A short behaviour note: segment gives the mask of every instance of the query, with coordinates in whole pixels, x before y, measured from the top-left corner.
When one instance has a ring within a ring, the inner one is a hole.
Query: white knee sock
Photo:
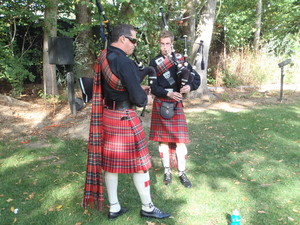
[[[169,148],[168,144],[164,143],[160,143],[159,146],[159,151],[163,166],[165,169],[165,173],[170,172],[170,163]]]
[[[118,189],[118,173],[115,173],[105,172],[105,182],[107,190],[108,195],[108,199],[110,203],[110,212],[116,212],[120,211],[121,207],[118,200],[117,187]]]
[[[133,174],[133,178],[134,184],[139,194],[142,204],[142,210],[149,212],[151,212],[153,209],[153,204],[151,199],[150,188],[150,178],[148,170],[146,173],[135,173]]]
[[[186,168],[186,164],[187,150],[186,145],[183,143],[177,143],[176,152],[178,164],[179,177],[180,176],[182,175],[182,172],[184,172]]]

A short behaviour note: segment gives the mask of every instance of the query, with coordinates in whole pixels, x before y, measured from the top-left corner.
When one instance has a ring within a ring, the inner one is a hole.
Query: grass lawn
[[[0,142],[0,225],[16,224],[29,225],[51,225],[146,224],[163,224],[228,225],[230,216],[234,209],[239,209],[243,225],[259,225],[300,224],[300,101],[293,104],[281,104],[262,106],[240,112],[228,112],[217,110],[209,110],[202,112],[187,113],[191,141],[188,145],[189,154],[187,163],[188,175],[193,184],[191,189],[184,188],[180,183],[173,169],[173,184],[168,188],[162,183],[163,173],[159,157],[157,142],[148,142],[153,162],[153,166],[150,172],[152,186],[151,187],[153,202],[164,211],[170,212],[173,217],[163,220],[147,219],[139,217],[140,203],[138,195],[134,187],[131,175],[120,175],[119,186],[119,199],[122,205],[127,207],[131,210],[123,216],[111,221],[107,219],[107,206],[104,213],[89,208],[85,210],[80,206],[83,193],[87,153],[86,142],[79,140],[63,140],[51,137],[41,141],[33,136],[30,143],[24,144],[12,141]]]

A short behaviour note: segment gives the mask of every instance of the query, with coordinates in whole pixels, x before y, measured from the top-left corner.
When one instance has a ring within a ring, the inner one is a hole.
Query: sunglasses
[[[126,39],[127,38],[132,44],[137,44],[138,40],[131,37],[127,36],[124,35]]]

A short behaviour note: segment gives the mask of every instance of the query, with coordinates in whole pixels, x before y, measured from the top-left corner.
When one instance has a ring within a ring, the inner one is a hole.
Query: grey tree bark
[[[50,64],[49,63],[48,49],[49,37],[56,37],[57,35],[57,13],[58,9],[57,0],[47,0],[45,6],[44,20],[43,49],[43,72],[44,92],[45,96],[48,95],[57,95],[58,93],[57,83],[56,76],[56,65]]]
[[[81,76],[93,77],[93,65],[95,61],[95,55],[93,49],[93,37],[92,30],[90,26],[91,22],[91,10],[89,6],[91,0],[86,0],[84,5],[81,1],[75,5],[76,17],[76,22],[81,25],[83,29],[78,35],[75,42],[76,46],[75,59],[75,65],[74,72],[76,77],[83,77]]]
[[[195,4],[196,6],[196,0],[185,0],[185,11],[183,15],[183,19],[182,30],[183,35],[187,35],[188,39],[190,43],[194,43],[196,26],[196,9]],[[191,50],[193,49],[189,49],[188,53],[189,57],[191,54]]]
[[[256,16],[255,29],[254,46],[254,50],[256,53],[259,49],[260,39],[261,25],[262,9],[262,0],[257,0]]]
[[[195,60],[196,54],[199,47],[199,44],[201,40],[204,42],[204,49],[203,56],[205,65],[205,69],[201,71],[201,59],[198,59],[197,62],[196,67],[196,71],[200,74],[201,78],[201,85],[197,91],[197,95],[201,96],[203,98],[209,97],[210,93],[207,86],[207,73],[208,57],[213,31],[214,24],[215,20],[215,16],[216,6],[217,0],[208,0],[206,4],[203,7],[201,11],[201,17],[197,26],[195,41],[192,52],[193,59]]]

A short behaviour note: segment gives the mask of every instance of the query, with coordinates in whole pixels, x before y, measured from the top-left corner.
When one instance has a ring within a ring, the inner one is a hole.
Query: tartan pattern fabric
[[[106,59],[107,51],[105,48],[101,53],[94,66],[94,77],[93,92],[92,107],[88,146],[88,156],[86,170],[86,176],[84,194],[82,205],[85,209],[88,205],[92,208],[96,205],[100,211],[103,207],[104,196],[103,177],[103,169],[110,172],[127,173],[132,173],[141,170],[147,170],[151,167],[151,163],[145,136],[140,120],[135,111],[128,113],[128,120],[121,120],[120,113],[124,113],[124,111],[114,111],[103,108],[103,99],[101,83],[101,76],[102,74],[111,87],[116,90],[121,91],[125,90],[120,81],[112,72]],[[125,141],[123,145],[118,145],[118,141]]]
[[[84,195],[82,204],[85,209],[88,205],[93,208],[95,204],[100,211],[102,208],[102,203],[104,200],[103,177],[102,173],[103,169],[102,164],[102,156],[103,148],[102,144],[103,138],[103,99],[101,83],[101,76],[102,74],[110,86],[115,89],[121,91],[125,90],[120,81],[112,72],[109,66],[108,62],[106,58],[107,53],[107,49],[104,49],[101,53],[94,65],[94,78],[93,91],[92,108],[90,126],[88,145],[88,156],[86,170],[86,179],[85,184]]]
[[[84,195],[82,204],[85,209],[89,205],[92,209],[96,205],[99,210],[102,209],[102,203],[104,199],[103,181],[101,160],[102,156],[102,137],[103,129],[102,131],[103,109],[103,100],[101,84],[101,75],[100,66],[97,62],[94,66],[95,73],[94,78],[93,90],[92,107],[90,127],[88,145],[88,156],[86,170],[86,179],[85,184]]]
[[[173,143],[168,143],[169,151],[170,164],[170,168],[178,168],[178,164],[176,152],[176,147],[177,147],[176,143],[175,143],[171,142]]]
[[[103,134],[104,136],[103,141],[102,164],[103,170],[113,173],[135,173],[141,170],[146,171],[151,167],[151,159],[148,150],[145,134],[140,119],[135,110],[128,110],[122,111],[116,110],[112,110],[104,108],[103,117]]]
[[[178,102],[175,112],[174,118],[169,119],[165,119],[161,117],[160,112],[161,101],[175,102],[173,100],[158,98],[156,96],[153,102],[153,105],[150,130],[149,139],[153,141],[164,142],[186,143],[190,142],[189,137],[185,114],[184,114],[182,102]]]
[[[117,76],[113,74],[109,66],[107,58],[106,59],[107,53],[107,49],[104,49],[101,53],[97,60],[97,61],[96,65],[94,69],[100,69],[107,83],[114,89],[118,91],[125,91],[125,89],[120,80]],[[98,72],[100,72],[99,70]],[[99,65],[101,66],[98,66]]]
[[[166,72],[166,71],[174,65],[175,65],[175,61],[174,61],[173,57],[165,57],[163,62],[161,64],[157,65],[157,77],[158,77],[162,74]],[[179,63],[183,64],[184,60],[184,57],[182,57],[178,59],[177,58],[176,62]]]

